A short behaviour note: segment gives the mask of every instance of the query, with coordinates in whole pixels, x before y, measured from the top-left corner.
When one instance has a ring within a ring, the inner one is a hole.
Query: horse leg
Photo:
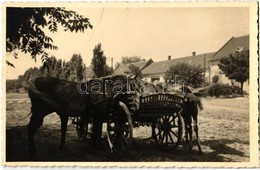
[[[100,141],[102,130],[102,120],[101,120],[102,118],[101,117],[100,110],[95,109],[93,116],[93,131],[90,142],[91,147],[95,149],[96,150],[98,145],[98,141]]]
[[[61,120],[61,138],[60,149],[62,150],[64,148],[66,136],[67,126],[68,121],[68,117],[60,113],[59,115]]]
[[[187,145],[189,142],[189,136],[188,131],[189,133],[189,128],[187,124],[186,123],[185,121],[185,138]]]
[[[192,131],[191,120],[191,116],[189,112],[185,112],[183,116],[185,125],[185,133],[186,143],[187,143],[189,147],[189,152],[192,148]]]
[[[188,109],[189,107],[189,105],[184,106],[185,108],[185,109],[182,116],[184,120],[185,127],[185,131],[186,143],[187,143],[189,147],[189,151],[191,151],[192,147],[192,129],[191,122],[192,122],[190,110]]]
[[[35,135],[38,128],[42,125],[44,116],[46,115],[40,112],[37,112],[37,110],[35,110],[32,108],[31,107],[32,116],[31,116],[29,124],[27,125],[28,135],[29,147],[29,151],[32,157],[33,156],[36,154],[35,141]]]
[[[201,144],[199,139],[198,130],[197,120],[194,120],[194,129],[196,136],[197,141],[196,139],[197,143],[198,149],[199,150],[199,154],[203,154],[201,147]]]
[[[188,130],[189,136],[189,151],[193,150],[192,149],[192,126],[190,122]]]

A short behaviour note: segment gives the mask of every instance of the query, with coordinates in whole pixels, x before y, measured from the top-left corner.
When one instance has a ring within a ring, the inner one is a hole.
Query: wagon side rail
[[[179,112],[182,108],[183,101],[183,97],[176,94],[170,94],[164,93],[160,94],[156,93],[158,94],[153,94],[146,96],[141,96],[140,99],[140,105],[138,113],[139,116],[154,116],[152,117],[160,116],[164,115],[171,114],[174,112]]]

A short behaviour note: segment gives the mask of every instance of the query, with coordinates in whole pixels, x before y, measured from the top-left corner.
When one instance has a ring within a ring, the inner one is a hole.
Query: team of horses
[[[36,154],[35,137],[37,129],[42,125],[44,117],[51,113],[55,112],[59,115],[61,122],[61,137],[60,148],[64,148],[68,119],[70,117],[80,117],[79,125],[82,127],[91,120],[93,125],[93,132],[90,141],[92,148],[97,149],[101,141],[102,127],[103,124],[106,120],[113,104],[113,100],[116,96],[125,94],[130,91],[135,91],[141,95],[148,92],[160,92],[164,90],[171,92],[169,87],[165,88],[159,85],[154,85],[150,83],[142,83],[144,82],[134,76],[120,75],[115,76],[109,76],[96,79],[92,79],[86,82],[78,83],[59,79],[51,77],[46,77],[38,78],[33,82],[28,82],[29,87],[28,92],[31,102],[31,117],[28,126],[28,131],[29,151],[32,156]],[[185,92],[182,112],[182,116],[184,120],[185,128],[185,138],[190,150],[192,149],[192,126],[194,129],[199,153],[202,153],[201,145],[199,140],[197,120],[198,112],[198,108],[202,109],[202,105],[199,98],[194,95],[188,88],[183,86],[181,90]],[[147,91],[143,91],[148,88],[140,87],[140,84],[145,84],[149,87]],[[191,125],[193,121],[194,126]]]

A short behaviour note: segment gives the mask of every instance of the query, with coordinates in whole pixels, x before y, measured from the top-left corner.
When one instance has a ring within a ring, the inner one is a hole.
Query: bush
[[[195,88],[205,84],[204,73],[204,69],[200,67],[200,65],[197,66],[191,65],[188,63],[183,62],[181,63],[177,63],[170,66],[170,67],[165,74],[165,79],[168,80],[173,80],[177,83],[181,81],[185,83],[185,85],[191,86],[191,87]]]
[[[215,83],[217,84],[212,85],[209,90],[208,92],[210,96],[221,97],[219,96],[229,97],[233,97],[239,95],[240,89],[239,87],[235,86],[231,86],[227,84],[221,84]]]
[[[220,76],[217,75],[213,76],[212,81],[214,83],[218,83],[219,79],[219,77]]]

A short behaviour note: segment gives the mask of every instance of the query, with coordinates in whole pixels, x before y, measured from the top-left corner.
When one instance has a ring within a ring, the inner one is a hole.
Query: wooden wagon
[[[111,147],[113,151],[125,152],[130,149],[133,137],[133,131],[134,127],[139,127],[140,125],[144,125],[151,126],[152,130],[152,136],[159,147],[167,149],[176,149],[179,145],[181,141],[183,132],[183,124],[181,114],[183,101],[183,97],[177,94],[169,94],[165,93],[159,94],[152,94],[144,96],[139,96],[139,102],[136,102],[136,93],[120,95],[114,99],[113,105],[107,119],[107,124],[108,140]]]

